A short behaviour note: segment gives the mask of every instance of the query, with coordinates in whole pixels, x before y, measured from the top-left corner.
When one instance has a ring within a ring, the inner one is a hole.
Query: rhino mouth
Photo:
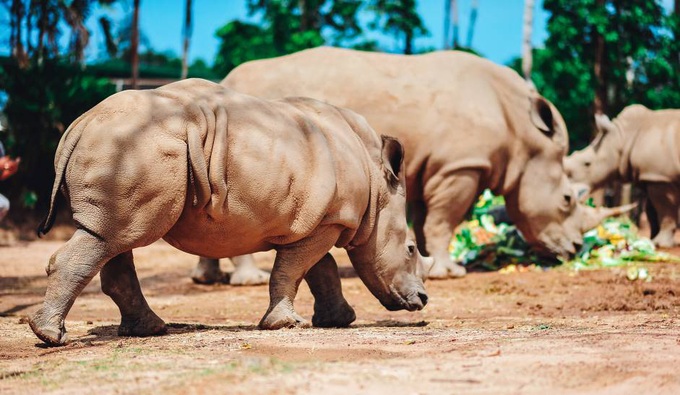
[[[404,295],[392,286],[389,287],[390,291],[390,295],[392,299],[389,303],[381,302],[386,309],[390,311],[396,311],[403,310],[412,311],[418,311],[423,309],[427,303],[428,297],[424,290],[420,289],[421,290],[415,289],[411,290]]]

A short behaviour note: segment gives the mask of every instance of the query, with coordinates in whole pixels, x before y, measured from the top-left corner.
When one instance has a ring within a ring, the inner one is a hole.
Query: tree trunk
[[[22,25],[25,12],[24,3],[20,0],[13,0],[11,7],[11,17],[13,21],[13,31],[11,35],[12,39],[12,55],[17,59],[20,64],[24,64],[26,61],[26,55],[22,40]]]
[[[468,29],[467,40],[467,48],[472,48],[472,44],[475,26],[477,17],[478,9],[478,0],[471,0],[471,7],[469,23]]]
[[[192,0],[186,0],[185,21],[183,31],[183,45],[182,62],[181,79],[187,78],[188,72],[188,58],[189,46],[191,38],[192,32]]]
[[[139,42],[139,16],[140,0],[134,0],[133,20],[132,24],[131,45],[132,89],[138,89],[139,65],[139,56],[138,52]]]
[[[593,105],[594,114],[602,114],[606,113],[607,101],[607,88],[605,82],[603,70],[603,65],[605,49],[603,37],[595,31],[595,49],[594,70],[593,70],[597,85]],[[597,0],[597,5],[600,9],[605,7],[605,0]]]
[[[444,15],[444,19],[443,42],[443,47],[445,50],[450,49],[449,33],[450,29],[451,17],[451,0],[444,0],[444,8],[445,6]]]
[[[523,30],[522,53],[522,70],[525,80],[533,86],[531,77],[533,60],[532,53],[532,44],[531,40],[532,36],[534,0],[525,0],[523,20]]]
[[[409,31],[408,31],[406,32],[405,33],[405,43],[404,54],[408,54],[409,55],[413,53],[413,33]]]
[[[452,45],[453,49],[459,48],[459,40],[458,35],[459,27],[458,8],[458,4],[456,0],[451,0],[451,7],[453,26],[453,32]]]

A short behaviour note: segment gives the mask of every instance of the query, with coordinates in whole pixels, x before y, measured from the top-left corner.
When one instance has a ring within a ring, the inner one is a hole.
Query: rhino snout
[[[422,310],[428,302],[428,296],[422,284],[414,287],[406,292],[401,292],[393,286],[390,286],[390,296],[392,297],[392,301],[388,303],[382,303],[385,308],[391,311],[405,310],[414,311]]]

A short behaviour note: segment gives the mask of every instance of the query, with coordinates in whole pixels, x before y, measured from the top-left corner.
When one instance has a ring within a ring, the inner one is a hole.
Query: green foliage
[[[416,0],[374,0],[367,2],[356,0],[246,0],[250,14],[260,16],[261,21],[256,24],[235,20],[223,25],[215,34],[220,40],[220,45],[213,69],[217,75],[223,76],[240,64],[252,60],[283,55],[326,44],[376,52],[379,48],[377,41],[364,38],[358,15],[364,10],[375,13],[375,20],[368,26],[404,40],[404,53],[414,53],[413,40],[420,36],[429,34],[416,10]]]
[[[8,93],[8,100],[4,111],[8,119],[9,129],[7,134],[0,137],[5,141],[12,156],[20,156],[22,160],[19,173],[5,182],[10,186],[10,197],[22,202],[26,205],[44,209],[48,203],[54,177],[53,158],[61,134],[70,123],[85,111],[115,91],[114,87],[107,80],[88,75],[79,67],[65,62],[59,59],[43,59],[41,63],[36,60],[31,61],[27,67],[21,67],[14,58],[2,58],[0,62],[0,89]]]
[[[615,116],[627,104],[638,103],[654,108],[680,108],[680,75],[677,71],[680,50],[678,17],[665,15],[662,7],[657,1],[639,0],[544,0],[544,8],[551,13],[547,27],[549,35],[544,48],[534,51],[534,67],[532,78],[539,91],[559,108],[569,128],[572,148],[579,148],[587,144],[591,137],[594,111],[593,102],[597,91],[603,92],[605,109],[609,116]],[[598,35],[603,39],[602,86],[598,83],[595,73],[596,54]],[[518,58],[510,66],[519,71],[521,62]]]
[[[414,53],[413,40],[418,37],[430,34],[416,10],[416,0],[372,0],[369,7],[376,13],[376,20],[372,23],[372,27],[379,27],[386,33],[391,34],[404,41],[403,53],[410,54]]]

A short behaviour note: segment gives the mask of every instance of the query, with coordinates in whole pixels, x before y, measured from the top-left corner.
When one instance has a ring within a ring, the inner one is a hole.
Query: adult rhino
[[[571,254],[582,242],[582,233],[611,212],[596,212],[579,205],[563,170],[562,160],[568,149],[567,131],[563,119],[553,105],[530,89],[522,78],[511,69],[467,53],[448,51],[413,56],[373,53],[326,47],[320,47],[277,58],[248,62],[234,69],[221,83],[225,86],[260,97],[308,96],[351,109],[363,115],[377,131],[398,137],[406,149],[406,184],[415,234],[422,252],[435,257],[435,265],[430,273],[432,278],[457,277],[465,274],[465,269],[451,261],[448,251],[451,235],[485,187],[506,198],[508,213],[528,241],[539,250],[558,255]],[[206,269],[204,260],[196,270]],[[212,261],[213,269],[219,262]]]
[[[599,115],[595,117],[598,134],[590,145],[583,150],[572,153],[565,161],[565,168],[572,181],[585,183],[594,189],[599,188],[614,180],[636,183],[645,190],[647,197],[646,211],[651,229],[651,235],[655,244],[661,247],[674,247],[674,234],[677,227],[678,213],[680,206],[680,110],[651,110],[641,105],[632,105],[623,109],[612,122],[606,115]]]
[[[277,251],[270,284],[270,305],[259,325],[265,329],[308,325],[294,310],[293,303],[300,281],[305,277],[315,298],[313,323],[318,326],[348,326],[356,316],[343,297],[335,262],[328,252],[332,246],[345,247],[358,276],[387,309],[419,310],[428,302],[422,280],[429,258],[422,258],[408,234],[402,145],[395,139],[377,135],[359,114],[310,99],[298,98],[267,101],[233,91],[212,82],[192,78],[149,91],[125,91],[109,97],[76,120],[63,135],[55,156],[56,175],[50,211],[39,232],[47,233],[54,219],[56,194],[63,190],[78,228],[73,237],[52,256],[47,267],[48,283],[43,306],[28,320],[36,336],[52,346],[67,342],[64,320],[76,297],[100,269],[102,290],[118,305],[122,316],[118,334],[133,336],[157,335],[165,330],[165,323],[150,309],[141,291],[134,267],[132,250],[162,238],[184,252],[215,257],[225,257],[272,249]]]

